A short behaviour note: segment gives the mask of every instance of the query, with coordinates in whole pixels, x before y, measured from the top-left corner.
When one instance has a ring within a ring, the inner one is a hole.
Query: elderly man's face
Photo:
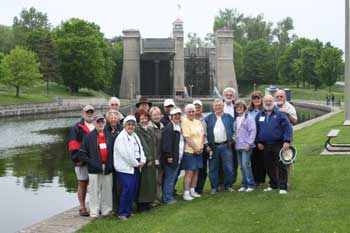
[[[221,114],[223,111],[223,103],[219,102],[215,102],[213,105],[214,112],[218,114]]]
[[[98,119],[100,120],[95,121],[94,125],[97,132],[102,132],[105,126],[105,119]]]
[[[272,97],[268,98],[270,97],[266,98],[263,99],[263,103],[264,109],[267,109],[265,110],[269,111],[273,110],[274,104],[273,98]]]
[[[94,112],[93,110],[89,110],[87,111],[82,113],[82,116],[84,120],[85,121],[89,123],[92,123],[93,121],[94,116]]]
[[[119,111],[119,105],[116,103],[111,103],[110,106],[110,110],[114,110]]]
[[[175,107],[172,105],[167,105],[169,106],[164,106],[164,111],[168,116],[170,113],[170,111]]]
[[[231,91],[227,91],[224,96],[225,102],[228,103],[232,102],[234,100],[234,96],[232,92]]]
[[[280,91],[276,92],[275,96],[275,100],[278,106],[282,106],[284,104],[286,100],[286,96],[284,92],[278,92]]]
[[[139,106],[138,110],[141,110],[142,109],[148,112],[149,111],[149,107],[148,103],[141,103]]]

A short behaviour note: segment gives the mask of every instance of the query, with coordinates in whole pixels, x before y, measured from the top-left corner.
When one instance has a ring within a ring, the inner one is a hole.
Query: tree
[[[204,43],[205,44],[203,40],[196,34],[198,33],[188,33],[187,37],[188,39],[187,44],[186,42],[186,47],[189,48],[200,48],[204,47]]]
[[[243,60],[244,64],[244,75],[245,79],[250,81],[257,82],[272,83],[270,82],[276,81],[271,79],[273,71],[273,63],[270,51],[269,43],[263,39],[258,39],[260,40],[252,41],[248,42],[244,49],[244,56]]]
[[[79,88],[84,87],[99,90],[103,88],[106,81],[104,77],[106,71],[105,60],[105,56],[104,52],[106,48],[106,41],[103,36],[98,25],[79,19],[74,18],[62,23],[55,31],[55,43],[57,47],[59,63],[59,68],[64,84],[70,88],[71,92],[78,92]]]
[[[272,32],[272,26],[273,24],[264,20],[264,16],[261,14],[256,17],[247,17],[243,19],[244,24],[243,24],[242,28],[243,28],[245,33],[244,34],[247,40],[250,41],[261,39],[263,39],[269,42],[270,43],[271,42],[273,37]]]
[[[316,65],[316,72],[319,77],[321,81],[329,87],[329,91],[331,91],[331,88],[344,72],[344,64],[342,58],[343,54],[342,50],[325,45],[328,46],[322,50],[321,54],[320,59],[317,60]]]
[[[0,25],[0,52],[7,53],[9,53],[10,50],[14,48],[14,36],[13,32],[12,27],[3,25]]]
[[[273,30],[273,35],[276,36],[278,42],[280,46],[284,47],[290,45],[290,44],[292,40],[292,36],[290,36],[290,31],[294,29],[293,23],[293,19],[290,17],[286,17],[286,18],[282,20],[277,23],[277,27]]]
[[[13,21],[13,25],[15,44],[18,45],[27,46],[27,39],[29,35],[29,33],[35,30],[41,29],[42,30],[50,30],[51,26],[48,20],[47,14],[36,10],[33,6],[29,10],[25,9],[22,10],[19,17],[14,17]]]
[[[244,15],[238,12],[237,9],[230,9],[226,8],[225,10],[219,10],[219,14],[215,17],[213,28],[214,33],[215,32],[219,29],[226,28],[232,29],[234,32],[235,39],[238,43],[243,44],[244,38],[244,31],[242,27],[243,19],[244,19]]]
[[[303,83],[304,87],[306,82],[314,85],[314,89],[316,90],[320,87],[321,83],[321,81],[318,77],[316,73],[315,66],[318,59],[318,52],[315,48],[310,46],[302,49],[300,58],[297,60],[299,64],[301,64],[296,67],[297,68],[301,69],[299,70],[294,71],[299,74],[301,74],[301,79]]]
[[[1,64],[2,68],[4,72],[4,76],[1,81],[7,85],[12,86],[16,88],[16,97],[20,97],[19,96],[20,87],[28,86],[33,86],[42,76],[39,71],[40,64],[41,63],[37,61],[35,53],[32,52],[21,47],[16,47],[15,49],[11,50],[9,54],[5,56]]]
[[[105,49],[106,71],[106,85],[104,91],[109,94],[114,96],[118,96],[119,94],[120,85],[122,72],[123,58],[123,41],[120,39],[116,39],[116,41],[113,37],[113,39],[109,41],[107,48]]]

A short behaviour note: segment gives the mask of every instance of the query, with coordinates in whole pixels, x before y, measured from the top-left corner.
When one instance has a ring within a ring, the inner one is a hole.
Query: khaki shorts
[[[87,181],[88,179],[88,169],[86,165],[84,166],[77,166],[75,167],[75,171],[77,178],[77,180],[82,181]]]

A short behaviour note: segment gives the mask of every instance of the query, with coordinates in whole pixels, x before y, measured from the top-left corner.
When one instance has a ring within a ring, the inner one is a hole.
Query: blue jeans
[[[164,203],[168,203],[174,200],[174,190],[176,182],[178,175],[179,168],[179,164],[173,164],[171,167],[167,165],[164,165],[163,175],[162,192],[163,201]]]
[[[237,150],[237,154],[240,167],[242,176],[242,187],[247,188],[255,188],[255,183],[252,171],[251,164],[251,158],[253,150],[252,149],[248,151],[241,150]]]
[[[227,145],[229,144],[222,144],[220,145],[216,145],[214,151],[213,150],[213,155],[211,160],[209,160],[209,175],[212,191],[214,188],[217,192],[218,191],[219,183],[219,177],[220,157],[223,165],[224,179],[224,185],[225,189],[230,188],[232,188],[233,180],[233,162],[232,149]]]
[[[124,216],[128,217],[131,215],[133,202],[136,198],[138,191],[139,178],[140,174],[139,170],[135,168],[134,170],[134,174],[129,174],[125,173],[117,172],[118,181],[120,184],[122,190],[120,195],[119,206],[119,210],[118,215],[120,216]]]

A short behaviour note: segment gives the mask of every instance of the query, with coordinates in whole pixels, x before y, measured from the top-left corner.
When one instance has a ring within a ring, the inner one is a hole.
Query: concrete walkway
[[[79,216],[79,207],[76,207],[71,209],[38,223],[28,227],[19,231],[19,233],[71,233],[75,232],[83,226],[89,223],[92,219],[89,217],[83,217]]]

